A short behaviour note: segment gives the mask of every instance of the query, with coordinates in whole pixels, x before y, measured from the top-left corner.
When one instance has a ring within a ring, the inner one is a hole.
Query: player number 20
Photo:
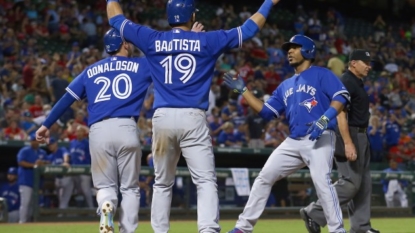
[[[111,85],[111,81],[109,78],[102,76],[99,77],[94,80],[94,83],[97,84],[103,83],[104,84],[98,93],[96,99],[95,98],[95,103],[103,101],[107,101],[111,99],[111,94],[106,93],[110,87],[111,86],[112,88],[112,93],[116,98],[121,99],[126,99],[131,95],[132,89],[132,85],[131,78],[126,74],[122,73],[122,74],[117,75],[113,80]],[[119,88],[119,84],[121,81],[125,82],[125,89],[122,93]]]
[[[178,71],[178,72],[183,74],[180,80],[184,83],[188,82],[193,75],[195,71],[196,65],[196,60],[194,56],[190,54],[180,54],[173,59],[171,55],[167,57],[160,62],[161,66],[165,68],[165,84],[172,84],[172,76],[173,68]]]

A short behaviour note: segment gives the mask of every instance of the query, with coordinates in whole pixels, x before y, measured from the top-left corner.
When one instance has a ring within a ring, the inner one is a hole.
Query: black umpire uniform
[[[345,146],[342,138],[339,132],[337,132],[335,155],[335,160],[338,171],[341,177],[334,185],[341,205],[348,204],[348,210],[351,223],[350,233],[379,233],[379,231],[371,228],[370,219],[372,184],[369,165],[370,161],[370,146],[366,130],[367,130],[370,115],[369,110],[369,100],[368,95],[364,88],[363,77],[359,77],[358,71],[353,72],[349,69],[340,78],[343,83],[350,94],[351,102],[347,112],[347,123],[351,139],[356,149],[357,157],[356,161],[348,161],[345,155]],[[327,223],[320,202],[316,201],[305,208],[301,209],[301,215],[306,224],[307,229],[311,233],[320,233],[320,226],[325,226]],[[360,67],[367,67],[371,60],[370,53],[365,50],[357,49],[350,54],[349,61],[362,61],[366,64],[360,63]]]

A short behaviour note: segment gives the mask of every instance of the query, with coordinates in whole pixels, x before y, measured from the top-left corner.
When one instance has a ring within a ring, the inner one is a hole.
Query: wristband
[[[267,18],[269,13],[271,10],[273,6],[273,4],[272,0],[265,0],[264,2],[258,11],[258,13],[262,14],[265,18]]]
[[[330,120],[337,116],[338,113],[337,110],[332,107],[329,107],[326,111],[323,116],[324,116]]]

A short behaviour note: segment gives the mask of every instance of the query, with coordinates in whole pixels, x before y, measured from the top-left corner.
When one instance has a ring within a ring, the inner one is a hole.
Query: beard
[[[303,59],[299,61],[294,63],[290,63],[289,65],[294,68],[295,68],[299,66],[304,63],[305,59]]]

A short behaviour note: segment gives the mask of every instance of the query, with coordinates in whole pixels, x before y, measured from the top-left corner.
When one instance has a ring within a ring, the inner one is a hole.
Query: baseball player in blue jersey
[[[122,195],[119,229],[121,233],[134,233],[138,225],[139,193],[138,179],[141,163],[141,151],[136,123],[142,106],[147,89],[151,83],[150,72],[146,58],[131,58],[133,51],[133,45],[123,40],[117,30],[111,29],[104,36],[105,51],[111,56],[88,67],[70,83],[67,89],[67,93],[58,101],[45,121],[36,134],[38,141],[49,141],[49,128],[75,100],[86,98],[88,102],[89,148],[91,155],[91,170],[94,186],[98,190],[97,199],[99,207],[98,211],[101,215],[100,232],[113,233],[114,229],[113,216],[116,211],[118,201],[117,194],[119,189]]]
[[[91,158],[88,139],[84,136],[86,135],[85,128],[78,126],[76,130],[76,134],[77,138],[71,141],[69,146],[70,160],[70,164],[77,166],[77,165],[90,166],[91,164]],[[85,198],[88,207],[92,208],[93,206],[91,184],[91,176],[88,174],[80,174],[82,175],[73,176],[73,181],[78,191],[81,191]]]
[[[253,95],[245,86],[243,79],[239,76],[234,78],[228,72],[225,76],[225,83],[234,91],[243,95],[249,105],[265,119],[270,120],[284,113],[289,123],[290,135],[279,147],[274,150],[256,179],[251,190],[250,196],[244,210],[231,233],[250,233],[264,209],[272,187],[275,182],[306,166],[310,168],[310,173],[319,198],[322,202],[330,233],[337,233],[346,232],[343,225],[342,213],[339,204],[337,194],[331,182],[330,176],[332,168],[335,140],[334,128],[336,124],[336,116],[349,101],[349,94],[341,82],[332,72],[325,68],[312,66],[316,51],[314,42],[308,37],[301,35],[296,35],[283,45],[282,49],[287,51],[289,64],[295,69],[295,74],[280,84],[266,103],[264,103]]]
[[[8,171],[7,176],[8,183],[2,186],[0,190],[0,197],[2,197],[6,199],[8,208],[8,222],[11,223],[15,223],[19,222],[19,216],[20,200],[19,187],[17,181],[17,177],[18,171],[16,167],[10,167]]]
[[[47,154],[44,150],[39,148],[39,142],[36,141],[36,137],[33,132],[28,138],[30,142],[30,146],[26,146],[19,150],[17,157],[18,169],[18,181],[20,197],[19,223],[25,223],[29,221],[32,215],[32,205],[33,201],[38,202],[38,200],[32,200],[33,188],[34,176],[34,172],[33,168],[37,166],[41,166],[49,163],[47,160]]]
[[[55,185],[58,191],[59,207],[60,209],[64,209],[68,208],[68,204],[72,195],[74,187],[74,182],[72,176],[57,176],[55,179]],[[49,140],[48,148],[51,153],[48,155],[48,159],[52,165],[59,165],[67,167],[70,167],[70,155],[68,151],[65,147],[59,147],[56,139],[52,137]],[[92,204],[92,199],[91,202]]]
[[[153,230],[157,233],[165,233],[169,231],[169,218],[176,167],[181,153],[186,160],[188,166],[198,193],[198,232],[220,232],[218,221],[219,206],[212,144],[205,112],[208,108],[208,98],[216,60],[224,51],[242,46],[243,41],[250,39],[262,28],[271,9],[280,0],[265,0],[258,12],[245,22],[242,26],[225,31],[224,30],[196,33],[190,31],[195,19],[197,11],[194,0],[168,0],[167,5],[167,17],[172,30],[164,32],[156,31],[142,25],[136,24],[125,18],[118,0],[108,0],[107,11],[110,24],[120,31],[122,37],[135,45],[146,55],[151,70],[154,87],[154,94],[153,137],[152,152],[154,157],[155,177],[151,219]]]

